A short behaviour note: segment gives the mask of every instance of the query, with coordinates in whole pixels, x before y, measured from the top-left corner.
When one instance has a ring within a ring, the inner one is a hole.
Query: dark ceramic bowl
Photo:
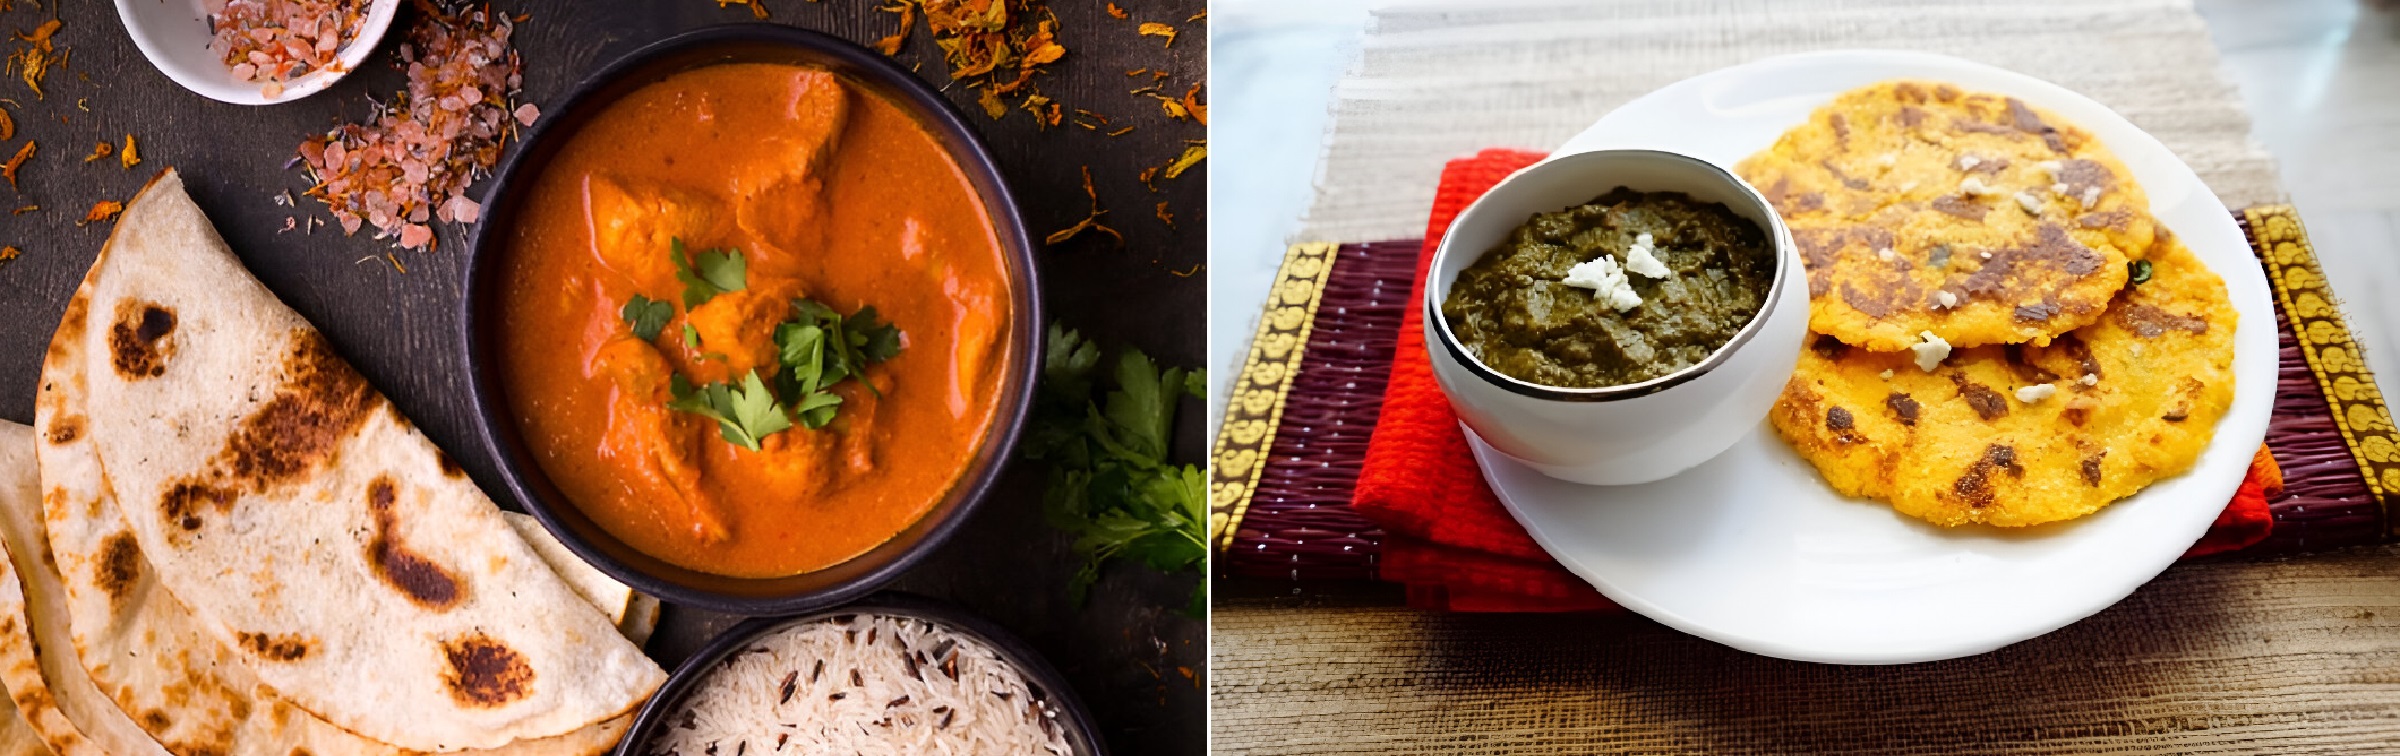
[[[739,24],[695,30],[646,46],[586,79],[562,105],[552,108],[500,171],[470,252],[461,320],[470,398],[479,435],[496,462],[506,495],[539,519],[548,530],[583,559],[634,588],[674,603],[748,615],[791,614],[840,604],[865,595],[900,574],[946,541],[968,518],[1007,462],[1026,417],[1039,364],[1039,301],[1032,246],[1016,204],[989,151],[955,108],[911,73],[866,48],[814,32],[769,24]],[[524,442],[499,372],[500,281],[523,198],[555,153],[601,109],[638,88],[691,68],[742,62],[795,63],[827,68],[909,110],[943,145],[977,191],[1005,253],[1012,315],[995,419],[977,452],[949,491],[920,520],[868,552],[831,568],[787,577],[760,579],[719,576],[674,565],[631,548],[588,519],[550,480]]]
[[[924,620],[983,641],[1023,673],[1035,696],[1046,701],[1076,756],[1105,756],[1105,745],[1090,716],[1063,677],[1034,650],[996,625],[948,604],[906,593],[882,592],[852,604],[794,616],[752,618],[728,630],[682,664],[642,708],[616,750],[616,756],[643,756],[649,744],[673,723],[668,721],[705,676],[718,668],[728,656],[766,634],[799,623],[845,614],[879,614]]]

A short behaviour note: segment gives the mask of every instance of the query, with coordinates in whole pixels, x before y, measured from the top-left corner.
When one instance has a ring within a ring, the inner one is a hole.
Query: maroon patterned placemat
[[[1323,285],[1311,318],[1292,332],[1305,333],[1305,347],[1282,395],[1253,395],[1251,403],[1274,409],[1266,438],[1246,497],[1231,487],[1212,492],[1220,575],[1295,581],[1361,580],[1375,578],[1382,530],[1350,508],[1351,495],[1379,412],[1399,326],[1412,313],[1408,300],[1421,241],[1340,245],[1331,255],[1329,271],[1312,271]],[[2267,441],[2284,472],[2285,492],[2269,502],[2276,523],[2268,539],[2237,554],[2282,554],[2395,540],[2383,479],[2400,485],[2400,469],[2383,470],[2387,456],[2400,466],[2389,417],[2329,294],[2297,219],[2288,206],[2264,206],[2236,214],[2276,289],[2281,375]],[[2290,311],[2298,311],[2309,340],[2298,339]],[[1220,456],[1236,445],[1220,438]],[[1239,407],[1228,413],[1228,428],[1235,424]]]

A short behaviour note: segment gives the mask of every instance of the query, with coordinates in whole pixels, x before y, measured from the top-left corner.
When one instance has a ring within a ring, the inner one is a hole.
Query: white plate
[[[242,105],[265,105],[297,100],[323,90],[362,65],[391,26],[400,0],[370,0],[359,34],[337,53],[340,67],[316,70],[285,83],[279,95],[267,96],[264,83],[237,80],[219,55],[208,46],[215,35],[203,0],[116,0],[116,7],[128,33],[144,56],[166,76],[189,90],[215,100]]]
[[[1763,148],[1841,91],[1897,77],[1936,80],[2015,96],[2091,131],[2122,159],[2150,195],[2154,215],[2224,279],[2240,319],[2235,337],[2235,400],[2194,469],[2079,520],[2017,531],[1983,528],[1942,529],[1898,514],[1882,503],[1840,496],[1765,425],[1722,456],[1675,478],[1641,486],[1587,487],[1547,478],[1468,437],[1486,477],[1515,517],[1549,553],[1612,600],[1669,626],[1744,650],[1789,659],[1852,664],[1908,663],[1971,655],[2032,638],[2090,615],[2120,600],[2163,570],[2203,534],[2234,493],[2264,435],[2276,383],[2277,335],[2265,278],[2234,221],[2192,171],[2154,139],[2096,102],[2034,78],[1954,58],[1910,52],[1845,51],[1777,57],[1717,71],[1671,85],[1617,109],[1559,149],[1653,148],[1693,155],[1728,167]]]

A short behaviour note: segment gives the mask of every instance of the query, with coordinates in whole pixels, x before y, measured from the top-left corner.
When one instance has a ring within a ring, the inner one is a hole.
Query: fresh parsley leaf
[[[2143,284],[2152,279],[2154,271],[2154,263],[2149,260],[2136,260],[2129,263],[2129,280],[2131,284],[2138,285]]]
[[[1049,472],[1044,498],[1045,520],[1076,537],[1073,548],[1086,559],[1067,587],[1071,599],[1082,604],[1107,562],[1130,558],[1167,574],[1195,571],[1206,561],[1206,477],[1198,465],[1171,463],[1166,459],[1178,401],[1186,394],[1199,395],[1204,382],[1199,372],[1160,367],[1136,349],[1118,353],[1110,371],[1102,375],[1100,347],[1055,323],[1051,326],[1035,416],[1023,446],[1027,457],[1048,462]],[[1205,612],[1205,588],[1195,588],[1186,611]],[[1096,388],[1106,392],[1095,400]]]
[[[791,428],[791,422],[783,406],[753,369],[747,373],[738,388],[728,382],[695,387],[684,376],[676,375],[671,380],[672,401],[667,405],[671,409],[696,414],[718,421],[722,438],[752,451],[760,450],[760,438]]]
[[[839,406],[843,401],[839,395],[823,391],[804,395],[795,410],[804,426],[810,429],[819,429],[831,422]]]
[[[844,322],[844,330],[858,354],[867,363],[881,362],[896,357],[901,348],[900,332],[894,325],[879,322],[874,306],[864,306]]]
[[[896,356],[900,349],[900,333],[894,325],[879,322],[871,305],[848,317],[822,303],[804,298],[793,300],[793,318],[779,325],[774,336],[784,370],[779,383],[788,395],[800,397],[795,410],[805,428],[819,429],[832,421],[842,400],[830,390],[842,381],[861,376],[868,365]],[[873,384],[862,379],[861,383],[869,392],[877,392]]]
[[[676,237],[671,242],[671,258],[676,269],[677,280],[686,286],[682,296],[686,309],[698,307],[721,293],[744,290],[746,286],[746,262],[741,252],[736,249],[709,251],[690,256],[682,240]]]
[[[640,294],[635,294],[621,310],[621,316],[631,327],[635,336],[644,341],[654,341],[674,313],[673,306],[668,303],[650,299]]]

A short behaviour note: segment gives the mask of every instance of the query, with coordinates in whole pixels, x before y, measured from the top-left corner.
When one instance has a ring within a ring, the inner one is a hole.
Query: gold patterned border
[[[1210,540],[1220,549],[1229,547],[1255,492],[1291,386],[1299,370],[1321,298],[1339,248],[1332,243],[1292,244],[1280,268],[1243,368],[1236,380],[1212,456],[1210,475]]]
[[[2400,525],[2390,511],[2392,493],[2400,490],[2400,438],[2383,399],[2340,312],[2295,208],[2288,204],[2259,205],[2244,210],[2274,289],[2297,337],[2297,343],[2330,406],[2331,415],[2384,514],[2385,540],[2400,538]]]

